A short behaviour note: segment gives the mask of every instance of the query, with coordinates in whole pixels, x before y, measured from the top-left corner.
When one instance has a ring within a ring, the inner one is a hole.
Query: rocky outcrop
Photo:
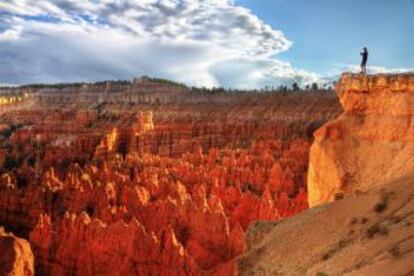
[[[375,188],[363,194],[354,195],[342,200],[312,208],[300,214],[290,218],[274,222],[256,222],[248,229],[246,236],[246,253],[236,261],[239,275],[368,275],[398,276],[412,275],[414,268],[413,260],[414,256],[414,188],[413,184],[414,174]]]
[[[308,199],[311,206],[319,205],[292,217],[273,222],[256,222],[249,227],[246,234],[246,253],[236,261],[238,274],[244,275],[411,275],[414,270],[413,260],[414,256],[413,215],[414,207],[414,128],[412,124],[414,101],[414,74],[372,76],[344,74],[336,87],[344,113],[315,132],[315,140],[310,151],[310,161],[308,175]]]
[[[7,234],[1,226],[0,229],[0,275],[13,276],[34,276],[34,259],[30,244],[26,240],[16,237],[12,234]]]
[[[315,141],[311,148],[308,181],[309,205],[313,206],[340,198],[344,195],[368,190],[385,182],[414,171],[414,74],[368,76],[362,75],[344,74],[336,86],[337,92],[345,112],[337,119],[326,124],[315,133]]]

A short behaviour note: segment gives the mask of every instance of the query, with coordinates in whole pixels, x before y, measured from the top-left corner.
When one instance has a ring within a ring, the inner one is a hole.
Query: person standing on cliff
[[[366,66],[368,59],[368,52],[367,47],[364,47],[360,54],[362,56],[361,69],[361,74],[366,74]]]

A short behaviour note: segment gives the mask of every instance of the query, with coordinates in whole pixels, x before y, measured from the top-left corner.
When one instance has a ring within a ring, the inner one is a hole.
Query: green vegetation
[[[55,89],[72,88],[81,87],[81,86],[90,84],[95,85],[105,85],[109,83],[114,84],[116,84],[127,85],[131,83],[130,81],[122,80],[115,80],[111,81],[102,81],[89,83],[85,82],[64,83],[47,84],[43,83],[37,84],[29,84],[21,86],[21,88],[36,89],[43,89],[48,88]]]
[[[39,84],[30,84],[21,86],[21,88],[34,89],[55,88],[53,89],[62,89],[68,87],[72,87],[70,88],[76,87],[80,87],[87,83],[65,83],[51,84],[47,84],[41,83]]]
[[[93,84],[98,85],[105,85],[109,83],[110,84],[127,85],[131,84],[131,82],[126,80],[114,80],[110,81],[102,81],[93,83]]]
[[[160,78],[155,78],[147,76],[144,76],[140,79],[152,82],[159,84],[161,84],[173,86],[187,88],[187,86],[185,84],[172,81]]]
[[[277,87],[269,86],[259,89],[253,89],[249,90],[245,89],[237,89],[218,87],[211,88],[199,87],[189,87],[184,84],[169,80],[160,78],[146,76],[142,76],[141,79],[147,81],[162,85],[166,85],[176,87],[180,87],[184,89],[188,89],[194,92],[197,92],[210,94],[231,93],[235,92],[242,93],[274,92],[301,91],[332,91],[332,85],[324,85],[321,87],[316,83],[309,84],[303,87],[299,86],[300,85],[296,82],[289,87],[285,85],[280,85]],[[121,80],[115,80],[111,81],[103,81],[91,83],[82,82],[70,83],[46,84],[30,84],[21,86],[22,88],[37,89],[49,88],[54,89],[58,89],[78,87],[89,84],[92,85],[103,85],[110,84],[127,85],[131,85],[131,81]]]

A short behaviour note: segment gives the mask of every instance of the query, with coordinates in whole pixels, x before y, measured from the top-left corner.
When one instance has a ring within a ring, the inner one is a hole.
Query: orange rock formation
[[[309,205],[319,205],[293,217],[273,222],[256,222],[249,227],[246,234],[246,253],[237,259],[237,272],[241,275],[331,275],[412,275],[414,270],[414,241],[413,237],[414,225],[414,129],[413,122],[414,74],[372,76],[344,74],[337,86],[337,91],[345,111],[339,118],[326,124],[315,133],[315,141],[311,147],[308,180]],[[331,203],[335,199],[343,199]]]
[[[337,115],[340,110],[335,96],[328,92],[309,92],[277,94],[229,93],[213,94],[191,91],[182,87],[173,87],[138,80],[131,84],[105,84],[31,90],[27,101],[4,113],[0,118],[2,129],[0,143],[0,222],[15,233],[29,239],[33,249],[38,273],[48,275],[80,274],[85,275],[108,274],[168,275],[229,274],[235,272],[231,260],[243,252],[244,233],[252,221],[277,219],[293,215],[307,208],[306,175],[311,133],[323,123]]]
[[[344,74],[337,85],[337,92],[344,110],[343,114],[337,119],[325,125],[315,133],[315,142],[311,148],[308,179],[309,203],[312,206],[331,201],[342,195],[366,190],[398,177],[414,171],[414,127],[413,123],[414,111],[414,74],[364,76],[360,75]]]
[[[6,233],[2,227],[0,227],[0,275],[17,276],[34,276],[34,259],[33,254],[31,250],[30,244],[25,239],[18,238],[11,234]]]

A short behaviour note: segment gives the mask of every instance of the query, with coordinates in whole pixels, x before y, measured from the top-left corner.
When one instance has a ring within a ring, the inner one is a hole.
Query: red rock
[[[51,275],[76,274],[177,275],[227,273],[234,273],[234,258],[242,253],[244,232],[252,221],[277,219],[297,213],[307,208],[306,179],[309,145],[309,131],[317,124],[335,116],[339,110],[335,97],[329,94],[299,95],[208,95],[154,84],[145,80],[130,84],[117,84],[111,83],[32,91],[32,107],[2,114],[0,124],[23,124],[6,141],[0,140],[0,148],[20,162],[16,168],[6,170],[0,169],[0,223],[16,229],[18,234],[29,237],[34,250],[37,273]],[[6,144],[14,145],[10,152]]]
[[[34,257],[30,245],[26,240],[16,237],[12,234],[7,234],[4,229],[0,227],[0,275],[19,276],[30,276],[34,275]]]
[[[414,114],[413,88],[409,85],[414,82],[414,74],[384,75],[366,76],[362,75],[344,74],[341,78],[336,87],[344,112],[339,118],[326,124],[315,133],[315,140],[310,153],[310,161],[308,179],[309,201],[310,206],[332,201],[337,197],[367,190],[387,181],[414,171],[414,128],[412,123]]]

